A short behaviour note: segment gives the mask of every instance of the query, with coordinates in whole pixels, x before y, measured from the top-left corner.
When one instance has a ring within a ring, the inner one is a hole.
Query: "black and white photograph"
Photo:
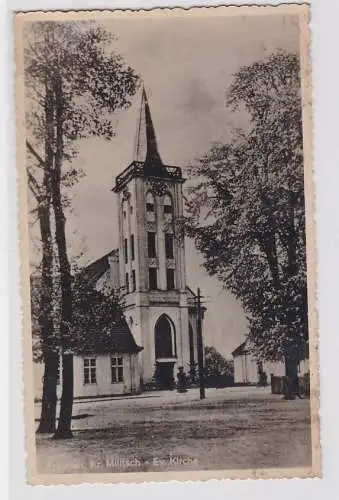
[[[27,480],[30,484],[73,484],[96,482],[128,482],[231,478],[319,477],[320,473],[317,342],[311,127],[311,92],[308,38],[308,8],[305,4],[273,7],[226,7],[139,11],[35,12],[15,15],[17,134],[20,218]]]

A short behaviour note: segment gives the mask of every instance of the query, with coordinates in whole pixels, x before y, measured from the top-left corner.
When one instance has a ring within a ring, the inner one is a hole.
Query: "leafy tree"
[[[72,320],[69,326],[70,335],[69,342],[69,346],[73,353],[80,354],[88,354],[94,352],[98,349],[108,353],[112,347],[112,341],[111,334],[112,326],[121,324],[124,319],[122,303],[121,298],[111,289],[104,292],[95,288],[92,284],[83,279],[84,278],[80,270],[72,280]],[[41,277],[31,276],[31,285],[33,334],[35,339],[34,346],[34,359],[40,361],[43,357],[43,353],[44,345],[40,335],[38,335],[39,301],[41,282]],[[53,317],[56,326],[54,339],[50,341],[51,347],[55,352],[59,353],[61,344],[60,327],[62,310],[60,300],[55,294],[52,302],[54,306]],[[54,277],[57,284],[61,277],[58,275]]]
[[[262,360],[285,360],[287,376],[295,377],[298,362],[307,353],[308,339],[304,186],[299,58],[294,54],[278,52],[267,59],[242,68],[238,71],[229,90],[227,105],[231,111],[247,113],[249,118],[248,130],[235,132],[233,139],[227,144],[214,146],[191,170],[196,179],[196,184],[191,190],[188,204],[189,222],[186,229],[205,258],[205,267],[211,275],[216,275],[242,302],[249,321],[249,343],[255,355]]]
[[[113,325],[118,325],[125,321],[121,299],[112,289],[103,291],[99,291],[90,284],[83,280],[79,272],[79,276],[75,279],[72,287],[73,293],[73,310],[72,321],[70,325],[70,346],[73,353],[91,353],[97,350],[101,350],[108,353],[112,347],[111,330]]]
[[[233,362],[226,359],[212,346],[205,346],[205,368],[206,376],[221,376],[225,375],[231,377],[233,376]]]
[[[27,24],[24,35],[26,40],[25,61],[25,80],[27,92],[27,125],[30,135],[30,143],[34,152],[44,150],[41,154],[43,175],[47,180],[45,193],[50,199],[54,217],[54,235],[58,256],[58,265],[60,276],[60,291],[61,319],[60,326],[63,361],[63,379],[61,405],[58,428],[55,436],[60,438],[71,437],[71,422],[73,398],[73,356],[70,348],[71,342],[70,327],[72,323],[72,285],[71,268],[67,248],[65,229],[65,205],[70,201],[62,190],[63,185],[72,186],[78,178],[79,172],[74,169],[71,161],[77,153],[78,140],[93,136],[111,138],[114,133],[110,114],[119,108],[124,108],[130,104],[130,97],[134,94],[138,79],[132,68],[126,65],[121,57],[110,50],[112,35],[99,27],[89,23],[61,22],[37,22]]]

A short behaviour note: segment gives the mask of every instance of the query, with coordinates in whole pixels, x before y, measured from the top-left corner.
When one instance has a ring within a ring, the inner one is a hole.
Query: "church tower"
[[[117,178],[113,190],[117,194],[118,210],[119,252],[119,274],[120,288],[124,294],[124,302],[125,316],[136,341],[144,349],[140,354],[140,376],[144,384],[150,383],[155,374],[159,388],[169,388],[179,366],[183,366],[186,373],[189,369],[189,364],[196,359],[196,333],[192,295],[186,285],[184,240],[178,233],[178,223],[183,215],[183,196],[182,187],[184,182],[181,169],[176,166],[165,165],[160,156],[154,127],[146,93],[143,88],[137,126],[133,161]]]

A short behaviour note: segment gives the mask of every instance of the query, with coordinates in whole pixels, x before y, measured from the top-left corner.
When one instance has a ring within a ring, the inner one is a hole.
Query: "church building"
[[[83,274],[86,280],[98,290],[113,289],[123,296],[125,318],[122,325],[116,325],[112,331],[112,347],[103,352],[92,343],[90,349],[74,356],[74,397],[100,396],[140,392],[152,383],[159,389],[172,389],[179,367],[183,367],[185,373],[189,373],[191,366],[197,362],[197,312],[196,297],[186,282],[185,243],[179,224],[183,217],[183,179],[181,167],[164,164],[159,153],[157,141],[147,96],[143,88],[137,126],[133,160],[116,178],[113,190],[117,203],[118,221],[112,221],[112,231],[118,231],[120,246],[86,267]],[[36,394],[41,393],[42,379],[38,373],[36,377]]]

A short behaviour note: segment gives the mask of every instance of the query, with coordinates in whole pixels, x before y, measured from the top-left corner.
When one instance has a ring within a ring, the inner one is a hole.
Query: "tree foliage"
[[[64,145],[64,159],[71,160],[76,152],[74,148],[74,141],[92,136],[111,138],[114,132],[110,113],[129,105],[136,88],[138,77],[132,68],[127,65],[121,56],[110,49],[114,36],[100,27],[87,22],[59,22],[49,21],[31,23],[26,27],[25,74],[28,106],[26,119],[30,133],[39,142],[45,137],[46,127],[52,127],[53,123],[47,112],[46,95],[55,93],[57,83],[62,85],[62,94],[57,105],[62,106],[62,133]],[[76,172],[67,172],[69,180]]]
[[[119,324],[123,318],[123,310],[120,297],[111,291],[104,293],[82,279],[80,274],[72,282],[72,318],[67,327],[70,336],[67,342],[73,353],[79,353],[90,352],[94,345],[109,352],[111,345],[111,340],[110,336],[112,325]],[[31,276],[31,303],[34,346],[33,354],[35,361],[41,361],[43,357],[44,344],[39,331],[39,298],[41,294],[41,278]],[[53,308],[54,336],[49,339],[49,350],[60,353],[60,349],[63,341],[60,330],[60,326],[62,319],[60,297],[57,292],[60,287],[57,282],[61,278],[57,275],[52,278],[56,281],[56,293],[51,295]]]
[[[42,297],[47,287],[47,295],[52,288],[51,275],[53,266],[51,262],[52,244],[57,246],[58,240],[65,240],[65,209],[70,203],[70,189],[83,173],[74,168],[72,161],[78,152],[79,140],[92,136],[96,136],[110,139],[114,133],[111,114],[116,110],[128,106],[138,83],[138,76],[124,61],[122,57],[111,50],[111,46],[114,36],[100,27],[88,22],[49,22],[26,23],[25,31],[25,62],[26,118],[29,141],[27,141],[28,177],[30,190],[34,196],[38,212],[43,212],[45,217],[41,225],[41,245],[49,259],[45,258],[48,273],[42,269],[43,279],[49,278],[48,286],[40,287]],[[59,274],[68,266],[67,261],[63,267],[59,262],[57,266]],[[64,260],[68,260],[67,255],[63,255]],[[54,214],[50,213],[53,204]],[[53,236],[51,226],[55,229]]]
[[[72,202],[65,188],[69,188],[78,180],[80,172],[73,167],[72,161],[78,152],[78,140],[93,136],[111,138],[114,132],[111,117],[114,111],[128,106],[136,88],[138,77],[119,55],[110,50],[112,39],[111,34],[96,25],[84,22],[36,22],[25,25],[25,55],[26,121],[29,134],[28,141],[30,153],[38,160],[38,169],[29,169],[30,189],[39,187],[45,198],[41,200],[47,208],[53,211],[55,233],[44,236],[43,230],[44,225],[40,223],[43,259],[48,255],[49,261],[42,271],[40,310],[52,287],[51,278],[47,284],[46,275],[50,278],[52,274],[50,256],[45,250],[52,237],[57,250],[60,291],[60,341],[63,352],[63,382],[58,437],[71,437],[70,431],[73,395],[73,376],[72,339],[70,327],[73,323],[73,305],[71,268],[66,238],[66,225],[65,208]],[[53,380],[53,399],[55,393],[56,373],[54,369]],[[49,320],[50,337],[56,335]],[[48,217],[45,222],[51,227],[51,214],[47,212]],[[50,319],[52,310],[45,307]],[[45,334],[44,343],[51,341]],[[41,203],[35,195],[39,210]],[[45,374],[49,370],[45,363]],[[40,329],[43,323],[40,318]]]
[[[234,372],[233,367],[233,362],[229,361],[225,358],[212,346],[205,346],[205,372],[207,377],[211,376],[214,377],[221,376],[225,376],[232,377]]]
[[[242,302],[249,321],[249,342],[254,353],[266,360],[298,360],[304,357],[308,341],[304,186],[299,58],[294,54],[280,52],[263,61],[239,69],[229,90],[227,105],[232,112],[246,112],[249,117],[249,128],[245,131],[236,131],[230,143],[216,145],[191,169],[191,173],[196,179],[196,184],[191,190],[188,203],[189,222],[186,229],[205,258],[205,267],[211,275],[216,275]]]

